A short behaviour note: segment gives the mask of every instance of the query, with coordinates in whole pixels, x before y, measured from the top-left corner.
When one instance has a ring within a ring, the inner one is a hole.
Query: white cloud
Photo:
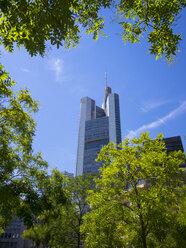
[[[129,138],[136,137],[138,135],[142,132],[159,127],[160,126],[163,124],[167,123],[165,122],[181,114],[185,111],[186,111],[186,101],[184,101],[181,105],[172,111],[167,115],[162,118],[160,118],[157,120],[149,124],[141,126],[141,127],[135,130],[129,130],[127,136]]]
[[[29,73],[30,71],[30,70],[25,68],[21,68],[21,71],[24,72]]]
[[[60,59],[55,59],[53,62],[53,67],[51,68],[55,71],[56,77],[56,81],[61,81],[62,77],[63,65],[63,61]]]
[[[142,106],[143,105],[140,109],[142,112],[146,113],[153,109],[157,108],[163,105],[168,103],[168,101],[161,101],[163,100],[154,101],[150,100],[149,102],[149,100],[144,102],[143,102]]]
[[[58,58],[53,58],[49,57],[50,69],[54,71],[55,73],[55,77],[57,82],[63,82],[65,81],[64,74],[64,61],[62,59]]]

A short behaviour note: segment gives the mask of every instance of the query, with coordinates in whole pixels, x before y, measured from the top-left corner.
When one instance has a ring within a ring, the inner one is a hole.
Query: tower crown
[[[107,86],[107,72],[105,72],[105,91],[104,100],[102,106],[102,107],[106,112],[107,104],[107,99],[109,94],[111,94],[111,88]]]

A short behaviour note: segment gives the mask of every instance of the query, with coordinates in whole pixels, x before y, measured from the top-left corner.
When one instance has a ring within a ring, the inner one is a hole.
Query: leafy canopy
[[[124,0],[119,1],[117,12],[121,19],[120,23],[123,30],[123,39],[125,43],[129,41],[133,43],[136,42],[140,42],[140,38],[146,34],[148,41],[150,44],[150,54],[156,55],[156,59],[162,56],[164,56],[166,60],[171,61],[179,50],[179,44],[181,40],[181,34],[175,33],[174,28],[175,24],[182,9],[186,7],[186,1],[184,0]]]
[[[183,204],[184,202],[183,169],[178,166],[185,161],[185,156],[181,151],[168,154],[167,153],[161,134],[154,141],[149,137],[148,133],[143,133],[141,137],[132,139],[131,142],[127,139],[117,147],[113,142],[103,148],[98,156],[97,161],[104,162],[103,166],[100,170],[99,176],[96,180],[96,189],[89,194],[88,201],[91,207],[91,211],[85,215],[81,231],[85,236],[85,247],[93,248],[100,247],[135,247],[139,248],[154,247],[184,247],[186,243],[185,236],[185,223],[183,223]]]
[[[150,45],[150,53],[156,55],[156,58],[163,56],[169,61],[173,59],[179,49],[179,45],[181,40],[181,34],[175,33],[174,27],[181,12],[186,6],[186,0],[117,0],[53,0],[2,0],[0,3],[0,43],[8,50],[12,52],[15,44],[19,47],[24,46],[31,56],[38,54],[44,55],[48,43],[45,42],[49,41],[53,45],[69,47],[74,46],[79,43],[82,30],[89,34],[93,34],[93,38],[96,40],[99,34],[103,34],[104,22],[104,16],[101,11],[104,8],[111,9],[113,14],[119,16],[119,23],[122,29],[122,35],[124,43],[128,41],[133,42],[140,42],[140,38],[145,35]]]
[[[24,197],[24,195],[28,193],[28,183],[33,180],[34,177],[41,172],[43,168],[47,168],[47,163],[42,158],[41,153],[34,154],[32,148],[33,137],[35,134],[36,124],[32,116],[32,114],[38,111],[38,105],[36,101],[32,99],[28,89],[22,89],[15,93],[14,88],[15,82],[11,80],[8,74],[1,64],[0,67],[0,215],[0,225],[3,219],[8,223],[12,217]]]
[[[30,54],[32,56],[37,54],[44,55],[46,47],[46,41],[49,40],[53,46],[56,44],[58,48],[63,45],[67,47],[74,46],[79,42],[80,35],[80,27],[84,28],[87,33],[92,33],[95,40],[103,26],[103,18],[98,16],[98,12],[101,7],[110,7],[110,1],[106,0],[92,1],[88,0],[84,1],[74,0],[21,0],[3,0],[0,4],[1,13],[0,24],[0,32],[1,34],[0,43],[4,45],[7,50],[13,51],[14,43],[16,43],[18,47],[23,45]]]
[[[35,223],[28,229],[24,233],[24,238],[33,240],[35,245],[38,246],[41,244],[55,248],[66,248],[75,247],[80,248],[83,240],[83,237],[80,232],[80,226],[82,225],[83,219],[84,214],[88,211],[88,206],[86,200],[88,190],[92,187],[91,178],[90,176],[84,176],[76,177],[72,179],[64,177],[62,173],[54,169],[52,173],[45,182],[45,187],[42,187],[42,193],[43,195],[47,194],[47,201],[50,199],[52,205],[49,209],[46,204],[42,210],[36,217]],[[66,202],[64,204],[64,200],[59,196],[63,196],[66,198]],[[52,189],[48,195],[48,188]]]

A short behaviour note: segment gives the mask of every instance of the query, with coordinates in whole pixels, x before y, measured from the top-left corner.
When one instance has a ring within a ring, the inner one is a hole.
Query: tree
[[[32,145],[36,124],[31,114],[37,112],[38,108],[38,104],[31,97],[28,90],[29,89],[21,90],[17,93],[14,92],[13,87],[16,83],[11,80],[8,74],[1,64],[0,67],[0,211],[1,227],[3,218],[6,223],[8,223],[18,207],[21,203],[22,199],[28,190],[28,182],[32,180],[36,174],[41,173],[41,169],[46,168],[47,164],[42,158],[40,153],[36,154],[33,154]]]
[[[84,176],[76,177],[72,179],[68,178],[65,178],[63,174],[57,170],[53,170],[52,174],[45,183],[45,187],[42,187],[43,191],[43,195],[47,195],[47,201],[50,201],[52,205],[49,209],[46,204],[38,216],[36,216],[36,221],[31,228],[25,231],[23,237],[27,239],[31,239],[37,247],[42,243],[44,247],[59,248],[70,248],[75,247],[80,248],[83,240],[83,237],[80,232],[80,227],[83,221],[83,217],[86,211],[88,211],[88,206],[86,200],[87,195],[89,190],[93,185],[90,176]],[[63,198],[61,200],[61,195],[65,197],[66,201],[65,204]],[[51,189],[49,195],[48,192],[49,188]]]
[[[3,227],[2,229],[4,221],[1,215],[0,218],[0,234],[4,232]]]
[[[133,43],[136,42],[140,42],[140,38],[146,33],[147,39],[150,44],[150,54],[156,55],[156,60],[160,57],[164,56],[167,61],[172,61],[179,49],[179,44],[181,40],[181,34],[175,33],[174,28],[175,24],[182,9],[186,7],[186,0],[175,0],[171,1],[167,0],[121,0],[119,2],[117,11],[119,16],[121,19],[120,23],[123,30],[123,34],[122,36],[125,43],[129,41]]]
[[[134,42],[139,42],[141,37],[146,33],[148,41],[150,44],[150,53],[156,55],[156,58],[163,56],[170,62],[179,50],[179,44],[181,40],[181,35],[175,33],[174,28],[178,15],[181,13],[182,9],[186,7],[186,0],[121,0],[117,1],[113,0],[54,0],[1,0],[0,5],[1,14],[0,21],[0,44],[4,46],[8,51],[13,51],[14,43],[19,47],[23,45],[32,56],[38,53],[44,55],[48,40],[53,45],[57,45],[58,48],[63,45],[67,47],[75,46],[79,41],[82,30],[89,34],[93,34],[93,38],[96,40],[99,34],[103,34],[104,22],[104,16],[100,15],[103,8],[113,9],[111,11],[121,19],[119,22],[123,30],[123,40],[126,44],[127,41]]]
[[[183,175],[183,169],[178,166],[186,160],[184,154],[180,151],[167,154],[166,148],[161,135],[153,140],[149,137],[148,133],[143,133],[140,138],[133,138],[131,142],[127,139],[117,147],[115,144],[111,143],[103,148],[98,156],[97,162],[104,161],[103,167],[100,169],[99,178],[96,179],[96,190],[90,194],[88,201],[91,207],[91,211],[85,215],[81,231],[85,234],[85,247],[93,248],[96,247],[136,247],[140,248],[153,247],[185,247],[186,242],[185,237],[185,223],[180,221],[182,215],[183,206],[182,206],[184,194]]]
[[[94,188],[93,176],[88,174],[88,175],[79,176],[72,179],[69,183],[69,192],[71,196],[71,203],[73,208],[73,212],[71,213],[71,217],[73,221],[71,225],[73,226],[73,231],[75,235],[76,239],[76,243],[74,247],[80,248],[81,246],[82,241],[84,240],[84,236],[81,234],[80,229],[83,222],[83,216],[88,212],[89,208],[86,199],[88,195],[89,190]]]
[[[80,27],[86,30],[87,33],[92,33],[95,40],[103,26],[103,18],[98,15],[98,11],[103,7],[109,7],[112,1],[105,0],[93,1],[87,0],[83,1],[75,0],[39,0],[35,1],[31,0],[5,0],[0,2],[1,16],[0,22],[1,24],[0,30],[1,36],[0,43],[4,45],[7,50],[12,51],[15,42],[19,48],[22,44],[30,54],[32,56],[38,54],[43,55],[46,48],[46,41],[49,40],[52,45],[57,45],[57,47],[64,45],[68,47],[73,46],[79,42],[80,35]]]
[[[66,204],[67,200],[67,193],[65,189],[67,181],[65,179],[64,175],[60,172],[54,169],[53,170],[51,175],[43,174],[38,176],[34,182],[35,186],[35,190],[34,194],[27,194],[23,202],[21,207],[19,209],[19,216],[23,217],[24,222],[27,226],[27,229],[24,234],[24,237],[28,238],[34,241],[34,242],[37,247],[42,243],[43,247],[48,246],[52,236],[55,235],[56,237],[56,228],[60,227],[58,219],[60,218],[62,210]],[[58,222],[55,228],[54,221]]]

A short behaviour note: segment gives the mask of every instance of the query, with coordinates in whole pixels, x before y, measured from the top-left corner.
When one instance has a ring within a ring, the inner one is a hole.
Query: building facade
[[[4,229],[4,234],[3,232],[0,236],[0,248],[34,248],[32,241],[28,240],[25,240],[21,237],[25,229],[26,231],[26,227],[21,219],[17,217],[13,217],[13,218],[12,222],[10,222],[9,226]]]
[[[182,144],[181,137],[179,136],[173,136],[175,137],[171,137],[165,138],[163,139],[165,143],[167,150],[168,154],[170,152],[182,150],[180,151],[184,152],[183,146]]]
[[[74,176],[74,173],[66,172],[68,171],[63,171],[62,173],[65,177],[69,177],[71,180]]]
[[[80,102],[80,118],[79,125],[78,146],[77,153],[76,172],[76,176],[77,176],[89,173],[97,173],[102,163],[95,162],[95,160],[102,147],[110,142],[113,142],[117,144],[121,143],[121,133],[120,116],[119,99],[119,95],[111,92],[111,88],[106,85],[105,88],[105,94],[103,103],[101,107],[96,106],[96,102],[92,99],[88,97],[83,97]]]

